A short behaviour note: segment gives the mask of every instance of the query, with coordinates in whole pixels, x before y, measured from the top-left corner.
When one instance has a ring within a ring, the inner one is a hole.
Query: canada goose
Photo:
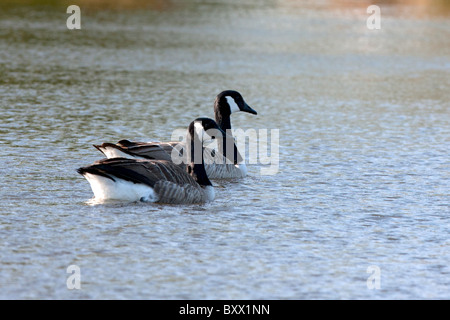
[[[113,158],[100,160],[89,166],[76,170],[87,179],[90,184],[96,200],[108,200],[112,199],[119,200],[154,202],[174,204],[188,204],[208,202],[214,200],[214,190],[205,170],[203,155],[203,142],[205,138],[212,139],[207,130],[215,129],[224,134],[215,121],[208,118],[198,118],[189,124],[187,132],[187,142],[188,148],[186,147],[187,160],[186,171],[173,162],[166,160],[152,160],[121,158]]]
[[[245,177],[247,173],[245,162],[234,145],[233,158],[228,157],[229,161],[226,161],[224,149],[228,139],[234,139],[231,135],[231,125],[230,114],[241,111],[250,113],[255,115],[258,113],[246,103],[239,92],[232,90],[227,90],[218,94],[215,100],[214,107],[215,120],[220,128],[230,135],[224,135],[222,139],[217,139],[217,149],[207,148],[208,152],[205,152],[205,168],[209,178],[214,179],[239,178]],[[142,159],[153,159],[170,160],[174,154],[182,156],[184,145],[178,141],[164,142],[133,142],[126,140],[120,140],[117,144],[105,143],[101,145],[93,145],[108,158],[120,157]]]

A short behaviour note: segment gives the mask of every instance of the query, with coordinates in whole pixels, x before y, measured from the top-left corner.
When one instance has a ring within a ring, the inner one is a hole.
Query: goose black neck
[[[231,122],[229,109],[227,112],[227,108],[222,108],[220,104],[220,100],[216,100],[215,103],[214,110],[215,116],[215,120],[218,125],[222,130],[226,132],[226,130],[231,129]]]
[[[187,171],[197,182],[200,186],[211,186],[212,184],[207,175],[204,165],[203,147],[202,143],[195,133],[195,137],[190,139],[190,150],[189,148]]]
[[[224,164],[237,164],[241,162],[242,158],[239,153],[234,139],[231,135],[226,134],[220,139],[218,139],[218,144],[219,152],[224,158],[223,157]]]

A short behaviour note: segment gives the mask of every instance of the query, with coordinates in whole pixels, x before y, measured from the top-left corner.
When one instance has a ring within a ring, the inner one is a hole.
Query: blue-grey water
[[[450,299],[450,9],[443,1],[381,3],[381,30],[368,30],[366,23],[368,2],[310,1],[190,1],[158,1],[78,2],[81,9],[81,30],[67,30],[67,1],[5,1],[0,6],[0,299]],[[233,128],[279,130],[279,169],[276,175],[260,175],[261,164],[249,164],[249,176],[239,181],[216,181],[216,201],[204,205],[172,206],[155,204],[114,202],[94,205],[90,201],[93,195],[88,183],[75,170],[102,157],[92,144],[122,140],[169,140],[174,129],[183,128],[197,116],[213,116],[214,97],[225,88],[239,90],[258,116],[241,113],[232,115]],[[68,266],[78,265],[80,289],[68,289]]]

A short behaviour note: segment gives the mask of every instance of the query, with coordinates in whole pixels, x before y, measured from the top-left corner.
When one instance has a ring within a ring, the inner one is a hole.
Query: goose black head
[[[220,113],[223,115],[229,115],[235,112],[239,112],[240,111],[249,113],[257,115],[257,112],[248,105],[245,101],[240,93],[236,91],[232,90],[227,90],[222,92],[216,97],[215,106],[215,114]]]
[[[226,134],[218,125],[213,119],[207,118],[198,118],[190,123],[188,130],[190,136],[192,140],[198,139],[201,143],[205,140],[216,139],[225,136]]]
[[[207,176],[204,166],[203,153],[203,140],[216,139],[226,136],[225,132],[221,129],[215,121],[209,118],[198,118],[191,122],[188,128],[188,141],[190,140],[190,147],[187,153],[187,161],[188,161],[186,169],[188,174],[192,176],[201,186],[210,186],[211,183]]]

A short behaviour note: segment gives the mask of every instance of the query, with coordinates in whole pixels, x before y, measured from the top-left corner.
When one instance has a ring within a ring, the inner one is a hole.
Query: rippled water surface
[[[325,1],[186,1],[121,2],[113,3],[80,1],[82,30],[67,30],[66,25],[68,3],[55,1],[40,5],[32,1],[2,3],[0,13],[0,161],[0,299],[450,299],[450,157],[450,10],[444,2],[381,4],[381,30],[366,29],[368,3]],[[138,203],[89,204],[92,194],[88,182],[74,171],[102,157],[91,145],[125,138],[133,140],[169,140],[174,129],[183,128],[197,116],[212,116],[214,96],[224,89],[237,89],[259,115],[236,114],[231,118],[234,128],[279,129],[279,169],[276,175],[261,175],[261,164],[249,165],[249,176],[241,181],[216,182],[216,201],[205,205],[173,206]],[[66,283],[68,265],[80,266],[81,289],[68,290]],[[379,288],[371,289],[369,277],[378,275],[369,271],[379,270]]]

